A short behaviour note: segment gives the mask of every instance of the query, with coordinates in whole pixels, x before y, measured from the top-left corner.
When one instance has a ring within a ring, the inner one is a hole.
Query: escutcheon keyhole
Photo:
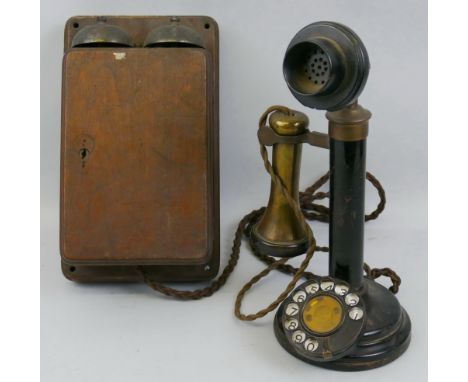
[[[81,149],[80,150],[80,154],[82,161],[86,160],[87,157],[89,153],[89,150],[87,148],[83,148]]]

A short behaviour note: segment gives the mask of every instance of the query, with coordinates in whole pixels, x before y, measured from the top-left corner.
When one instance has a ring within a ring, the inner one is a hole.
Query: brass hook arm
[[[329,135],[325,133],[322,133],[314,131],[308,131],[304,133],[297,135],[289,136],[277,134],[271,127],[263,125],[259,128],[257,133],[258,137],[260,143],[266,146],[271,146],[275,144],[281,143],[286,144],[296,144],[307,143],[313,146],[322,148],[329,149]]]

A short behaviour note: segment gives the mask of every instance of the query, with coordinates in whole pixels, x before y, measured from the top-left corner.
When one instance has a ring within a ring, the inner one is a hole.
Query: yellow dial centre
[[[308,329],[316,333],[327,333],[338,327],[342,321],[343,313],[342,307],[338,300],[331,296],[325,295],[323,296],[318,296],[310,300],[305,306],[303,312],[303,320]]]

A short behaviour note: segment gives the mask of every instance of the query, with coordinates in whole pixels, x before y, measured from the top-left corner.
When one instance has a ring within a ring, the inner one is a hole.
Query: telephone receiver
[[[411,334],[411,323],[408,315],[391,292],[381,285],[363,276],[364,212],[366,167],[366,145],[371,113],[358,103],[358,98],[365,86],[370,67],[367,51],[359,37],[349,27],[333,22],[316,22],[305,27],[294,36],[286,50],[283,65],[284,78],[292,94],[303,106],[324,111],[329,122],[328,135],[308,130],[308,117],[303,112],[278,110],[269,115],[268,124],[259,128],[258,137],[261,144],[272,147],[272,167],[282,184],[272,181],[269,202],[263,215],[252,227],[249,237],[252,246],[260,254],[281,257],[294,257],[306,252],[310,243],[307,229],[288,199],[298,204],[301,152],[303,143],[330,150],[329,276],[323,277],[315,276],[296,288],[277,310],[274,323],[275,335],[282,346],[294,356],[309,363],[336,370],[364,370],[384,365],[399,357],[409,346]]]

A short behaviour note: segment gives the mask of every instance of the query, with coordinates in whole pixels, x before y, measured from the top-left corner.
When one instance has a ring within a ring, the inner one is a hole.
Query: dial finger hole
[[[314,294],[319,290],[319,286],[318,283],[313,283],[311,284],[310,284],[305,287],[305,291],[309,294]]]
[[[296,330],[292,335],[292,339],[294,342],[299,344],[304,342],[306,338],[306,334],[302,331],[300,330]]]
[[[294,316],[295,315],[299,312],[299,308],[298,304],[294,303],[290,303],[286,308],[286,315],[290,316]]]
[[[358,307],[353,307],[349,312],[349,317],[353,320],[360,320],[363,316],[364,313],[362,309]]]
[[[335,288],[335,293],[338,295],[343,296],[347,294],[349,290],[349,287],[343,284],[337,284]],[[323,80],[322,82],[324,82]]]
[[[289,318],[289,319],[285,321],[285,328],[288,330],[293,330],[297,329],[299,325],[298,320],[293,318]]]
[[[333,290],[334,286],[334,282],[330,281],[323,281],[320,286],[322,290],[327,291]]]
[[[300,291],[295,294],[294,293],[293,299],[295,302],[300,303],[304,302],[306,298],[306,293],[304,291]]]
[[[312,352],[316,351],[318,348],[319,344],[317,340],[309,338],[304,342],[304,346],[305,350]]]
[[[354,306],[358,304],[359,300],[359,296],[357,294],[353,293],[349,293],[345,298],[345,303],[350,306]]]

